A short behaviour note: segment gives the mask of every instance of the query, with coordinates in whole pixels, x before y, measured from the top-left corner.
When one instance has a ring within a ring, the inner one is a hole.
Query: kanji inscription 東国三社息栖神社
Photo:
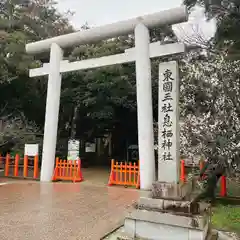
[[[179,95],[179,85],[178,66],[177,62],[173,61],[171,62],[161,63],[159,66],[159,133],[158,168],[158,180],[166,182],[178,182],[179,176],[178,170],[179,168],[179,113],[178,109]]]

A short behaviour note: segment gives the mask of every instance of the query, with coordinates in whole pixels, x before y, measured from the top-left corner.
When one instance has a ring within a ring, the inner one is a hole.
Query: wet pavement
[[[0,185],[0,239],[3,240],[93,240],[100,240],[104,235],[113,230],[121,224],[127,212],[131,210],[131,204],[139,198],[140,191],[118,187],[108,187],[104,184],[95,184],[87,181],[75,184],[69,183],[46,183],[19,181],[12,181],[5,185]]]

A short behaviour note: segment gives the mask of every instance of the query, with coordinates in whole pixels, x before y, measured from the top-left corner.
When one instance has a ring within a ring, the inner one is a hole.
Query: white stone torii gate
[[[154,149],[153,126],[152,95],[151,68],[150,58],[176,54],[184,52],[185,48],[183,44],[175,43],[174,44],[160,45],[160,42],[150,43],[149,30],[147,29],[158,26],[171,25],[187,21],[188,15],[185,7],[180,7],[136,18],[111,24],[48,39],[32,43],[26,45],[26,52],[30,54],[35,54],[43,52],[50,51],[50,60],[49,64],[43,64],[42,68],[31,69],[29,73],[30,77],[48,75],[48,84],[46,106],[45,123],[43,147],[41,175],[41,181],[51,181],[54,167],[56,145],[61,87],[61,74],[65,72],[74,71],[92,68],[129,62],[136,62],[137,107],[138,109],[138,138],[141,182],[140,185],[141,189],[150,189],[155,179],[155,172]],[[133,33],[135,34],[135,48],[127,49],[125,53],[93,59],[84,60],[70,63],[67,61],[63,61],[63,53],[62,49],[71,46],[89,43]]]

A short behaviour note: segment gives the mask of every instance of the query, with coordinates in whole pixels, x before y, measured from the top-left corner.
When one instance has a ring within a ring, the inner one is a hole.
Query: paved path
[[[6,185],[0,185],[0,239],[3,240],[88,240],[100,240],[105,234],[114,229],[122,222],[127,211],[130,211],[130,206],[132,202],[138,199],[140,192],[136,190],[116,187],[97,186],[93,184],[83,183],[74,184],[68,183],[53,183],[45,184],[26,182],[22,181],[18,182],[13,181]]]

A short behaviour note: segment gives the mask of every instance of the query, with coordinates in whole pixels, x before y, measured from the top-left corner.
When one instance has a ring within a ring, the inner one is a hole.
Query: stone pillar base
[[[192,182],[182,183],[170,183],[162,182],[156,181],[158,182],[153,183],[151,192],[152,194],[152,198],[157,199],[165,199],[178,200],[189,199],[193,189],[193,185]]]

